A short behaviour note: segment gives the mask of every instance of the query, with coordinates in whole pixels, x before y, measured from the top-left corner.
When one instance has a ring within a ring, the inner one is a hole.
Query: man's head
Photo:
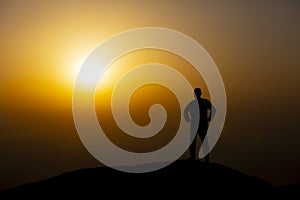
[[[195,88],[194,91],[196,97],[200,98],[202,94],[202,92],[200,88]]]

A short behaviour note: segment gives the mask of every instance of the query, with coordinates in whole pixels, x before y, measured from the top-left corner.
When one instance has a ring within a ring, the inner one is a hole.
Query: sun
[[[73,53],[69,56],[67,56],[62,59],[63,61],[61,64],[59,72],[61,81],[62,81],[63,85],[71,89],[73,89],[73,88],[79,72],[81,68],[88,56],[88,52],[84,53]],[[85,81],[88,82],[88,78],[87,77]]]

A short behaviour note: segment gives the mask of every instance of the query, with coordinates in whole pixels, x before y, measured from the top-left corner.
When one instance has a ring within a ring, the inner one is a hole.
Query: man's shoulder
[[[196,99],[192,100],[189,104],[191,104],[189,105],[197,103],[197,100]]]
[[[201,98],[201,100],[206,102],[210,102],[210,100],[205,98]]]
[[[198,104],[197,100],[193,100],[187,105],[187,109],[193,109],[194,107],[198,105]]]
[[[206,104],[211,104],[210,100],[209,100],[205,98],[201,98],[201,101],[205,103]]]

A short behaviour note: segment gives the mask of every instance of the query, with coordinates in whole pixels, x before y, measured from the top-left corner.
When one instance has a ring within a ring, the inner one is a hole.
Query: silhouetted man
[[[200,138],[202,143],[202,145],[205,138],[208,128],[210,120],[212,119],[215,113],[215,109],[214,107],[209,100],[202,98],[201,99],[202,92],[200,88],[195,88],[194,90],[195,100],[191,101],[185,109],[184,112],[184,116],[186,121],[191,123],[190,124],[191,136],[193,132],[192,127],[198,126],[196,135],[191,144],[189,148],[190,154],[190,158],[191,160],[195,160],[196,152],[196,146],[197,136],[198,134]],[[205,162],[209,162],[209,154],[207,154],[204,158]],[[209,151],[208,150],[208,142],[207,145],[203,146],[205,152]],[[198,123],[198,119],[200,113],[200,119]],[[199,114],[198,112],[197,105],[199,109]]]

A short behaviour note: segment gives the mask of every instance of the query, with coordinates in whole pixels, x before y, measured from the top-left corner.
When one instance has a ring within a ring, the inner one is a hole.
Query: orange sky
[[[218,66],[224,80],[228,101],[228,113],[223,133],[212,154],[213,162],[218,162],[250,174],[264,178],[275,184],[292,183],[300,180],[300,165],[298,124],[300,92],[300,20],[300,4],[296,1],[275,1],[271,3],[250,2],[246,3],[237,1],[226,3],[216,1],[206,3],[198,1],[74,1],[37,1],[5,0],[0,2],[0,25],[1,29],[0,40],[0,112],[0,144],[1,148],[0,189],[26,182],[40,179],[77,168],[97,166],[99,163],[86,151],[78,137],[73,122],[71,109],[73,84],[80,66],[89,53],[100,43],[107,38],[122,31],[138,27],[155,26],[170,28],[186,34],[198,41],[208,52]],[[205,91],[204,96],[209,96]]]

